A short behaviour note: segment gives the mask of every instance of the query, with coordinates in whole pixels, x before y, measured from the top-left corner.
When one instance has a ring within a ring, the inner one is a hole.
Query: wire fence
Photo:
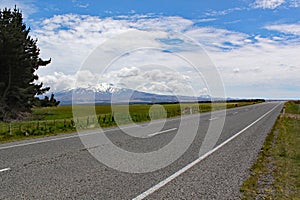
[[[66,119],[44,120],[22,121],[18,121],[6,123],[0,123],[0,140],[3,139],[16,136],[27,136],[34,135],[32,136],[53,134],[57,133],[70,132],[78,130],[90,129],[102,127],[106,127],[126,124],[134,122],[140,122],[158,119],[177,116],[182,114],[180,109],[169,109],[166,113],[163,111],[156,112],[152,112],[150,117],[149,112],[121,113],[103,114],[95,116],[90,116],[71,118]]]
[[[171,107],[164,107],[164,109],[159,109],[153,112],[149,113],[149,111],[138,111],[127,113],[116,113],[102,114],[94,116],[76,117],[63,119],[43,120],[21,121],[17,121],[8,123],[0,122],[0,141],[9,139],[10,138],[15,138],[29,136],[48,135],[67,132],[73,132],[79,130],[92,129],[102,127],[102,128],[112,126],[127,124],[134,122],[134,123],[158,119],[174,117],[182,115],[191,114],[202,112],[207,112],[213,110],[210,104],[205,105],[191,105]],[[221,106],[215,110],[224,108],[224,106]]]

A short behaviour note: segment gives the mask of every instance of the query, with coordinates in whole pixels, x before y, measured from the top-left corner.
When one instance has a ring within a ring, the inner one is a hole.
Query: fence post
[[[114,111],[112,114],[112,123],[116,122],[115,121],[114,116]]]
[[[11,121],[9,124],[9,134],[12,135],[12,134]]]
[[[70,122],[72,127],[74,127],[74,120],[72,118]]]

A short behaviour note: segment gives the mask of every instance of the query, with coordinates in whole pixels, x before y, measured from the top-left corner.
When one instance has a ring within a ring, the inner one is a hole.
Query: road
[[[142,133],[144,138],[132,137],[122,133],[121,129],[115,128],[105,129],[105,134],[114,144],[127,151],[145,153],[159,150],[171,142],[182,125],[188,127],[193,122],[200,118],[199,125],[196,134],[188,148],[179,158],[169,165],[153,172],[141,173],[129,173],[113,169],[103,164],[93,157],[88,149],[82,143],[77,134],[72,134],[1,144],[0,149],[1,160],[0,165],[0,199],[134,199],[240,199],[239,188],[243,181],[249,174],[249,169],[255,160],[267,134],[271,129],[282,108],[283,103],[266,103],[230,109],[226,113],[225,123],[220,136],[209,152],[204,152],[199,156],[199,152],[205,138],[210,122],[219,120],[218,112],[190,115],[184,118],[183,123],[179,126],[180,118],[168,119],[161,130],[157,131],[164,121],[157,121],[149,126],[145,123],[140,125],[146,128],[141,132],[137,126],[127,126],[126,131],[137,135]],[[86,131],[82,137],[95,136],[97,131]],[[107,144],[101,144],[90,149],[100,149]],[[118,166],[118,159],[112,158]],[[170,159],[166,156],[165,160]]]

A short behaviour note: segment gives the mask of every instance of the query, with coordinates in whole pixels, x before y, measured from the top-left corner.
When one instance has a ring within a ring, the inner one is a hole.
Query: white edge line
[[[31,142],[18,144],[8,146],[0,147],[0,150],[7,149],[15,147],[24,146],[35,144],[43,143],[53,141],[67,139],[71,138],[78,137],[78,135],[71,135],[73,136],[62,137],[56,138],[45,140]]]
[[[0,169],[0,172],[2,172],[11,170],[11,168],[3,168],[5,169]]]
[[[134,198],[132,199],[135,200],[141,200],[153,193],[165,185],[170,182],[174,179],[188,170],[192,167],[197,164],[204,159],[231,141],[242,133],[249,128],[255,124],[263,118],[270,113],[280,105],[282,104],[279,104],[266,113],[249,125],[219,145],[215,148],[209,151],[205,154],[200,157],[187,165],[167,178],[155,185],[150,188],[141,194]]]
[[[154,133],[148,135],[148,137],[152,137],[159,134],[172,131],[177,129],[178,128],[173,128],[171,129],[170,129],[158,132]]]

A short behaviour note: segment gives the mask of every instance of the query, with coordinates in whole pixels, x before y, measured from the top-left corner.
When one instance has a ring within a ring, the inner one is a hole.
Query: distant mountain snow
[[[68,89],[61,91],[55,93],[55,98],[61,102],[61,105],[72,104],[72,102],[76,104],[101,103],[111,103],[109,102],[118,103],[126,102],[135,103],[149,103],[166,102],[191,101],[208,101],[212,98],[208,95],[197,97],[183,96],[167,95],[163,95],[144,92],[139,91],[126,88],[121,88],[108,83],[100,83],[92,86]]]

